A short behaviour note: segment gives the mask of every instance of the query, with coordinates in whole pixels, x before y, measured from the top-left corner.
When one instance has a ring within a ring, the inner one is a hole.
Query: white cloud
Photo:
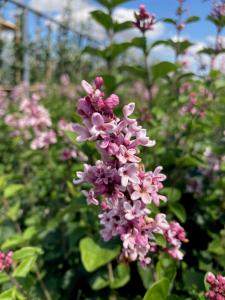
[[[104,31],[102,27],[92,20],[90,16],[90,12],[99,8],[88,0],[76,0],[71,3],[71,16],[72,22],[71,27],[76,28],[76,30],[86,33],[102,43],[106,43],[107,38]],[[56,14],[55,17],[58,20],[62,19],[63,11],[66,5],[67,0],[31,0],[29,4],[36,9],[40,11],[51,14]],[[122,22],[130,20],[134,20],[134,10],[128,8],[118,7],[114,12],[114,17],[118,22]],[[128,41],[139,34],[138,30],[134,28],[135,29],[126,30],[116,35],[116,41]],[[155,26],[153,31],[147,33],[148,39],[156,39],[164,33],[164,25],[162,22],[158,22]]]

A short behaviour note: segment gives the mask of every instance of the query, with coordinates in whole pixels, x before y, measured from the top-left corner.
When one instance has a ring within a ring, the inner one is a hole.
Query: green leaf
[[[179,220],[180,222],[184,223],[186,221],[187,217],[186,212],[184,208],[181,204],[177,203],[170,203],[169,206],[169,208]]]
[[[17,220],[19,216],[20,202],[21,201],[16,201],[14,205],[10,206],[10,207],[7,212],[7,215],[12,221],[16,221]]]
[[[130,269],[129,265],[124,263],[120,263],[116,268],[114,272],[114,280],[110,283],[110,287],[113,289],[117,289],[122,287],[128,283],[130,279]]]
[[[0,273],[0,284],[4,283],[5,282],[9,281],[9,279],[7,275],[5,274],[7,273],[1,272]]]
[[[12,184],[8,186],[7,186],[4,191],[4,196],[5,198],[9,198],[13,196],[18,192],[25,186],[21,184]]]
[[[27,228],[26,228],[24,232],[23,233],[23,241],[28,241],[32,239],[38,232],[37,228],[35,226],[31,226]]]
[[[105,50],[101,50],[95,47],[88,46],[84,48],[83,53],[85,53],[95,56],[99,57],[103,59],[106,59]]]
[[[15,288],[12,288],[8,290],[3,292],[3,293],[0,294],[0,300],[16,300],[15,296],[14,298],[13,295],[14,293],[15,295]]]
[[[111,28],[112,28],[113,25],[113,21],[111,17],[106,13],[100,10],[94,10],[96,11],[92,11],[91,14],[92,18],[101,25],[107,30]]]
[[[174,20],[171,18],[166,18],[162,20],[166,23],[168,23],[172,24],[176,26],[177,25],[175,20]]]
[[[152,285],[146,293],[143,299],[144,300],[166,300],[167,297],[169,292],[169,281],[167,278],[163,278],[161,279]]]
[[[10,249],[16,246],[17,246],[21,245],[24,241],[22,236],[16,235],[12,237],[4,242],[1,247],[2,249],[3,250]]]
[[[111,59],[115,59],[116,57],[120,55],[124,52],[129,48],[131,47],[131,44],[127,42],[123,42],[125,43],[117,43],[113,44],[107,48],[105,49],[106,57]]]
[[[66,131],[66,129],[64,132],[67,138],[68,138],[71,143],[76,144],[77,144],[76,141],[76,136],[75,132],[70,131]]]
[[[191,23],[196,22],[200,20],[200,17],[196,16],[192,16],[188,18],[185,20],[186,25],[187,23]]]
[[[193,43],[192,43],[187,40],[181,41],[174,41],[170,39],[168,42],[168,43],[172,48],[176,50],[178,54],[180,54],[184,53],[186,49],[193,45]]]
[[[31,270],[34,267],[35,263],[35,262],[37,258],[37,256],[31,256],[33,257],[29,257],[22,261],[20,265],[17,267],[13,273],[13,276],[16,277],[26,277],[27,275]]]
[[[102,76],[104,80],[104,84],[107,94],[111,94],[114,90],[115,91],[117,85],[116,78],[116,77],[110,74],[105,74]]]
[[[181,196],[181,191],[179,189],[175,188],[167,187],[169,188],[164,188],[163,190],[163,194],[166,195],[169,201],[176,202],[179,200],[180,200]]]
[[[196,288],[200,291],[204,290],[204,276],[202,273],[198,272],[193,269],[186,269],[188,270],[184,271],[182,275],[184,283],[184,287],[186,290],[190,290],[191,289]]]
[[[205,48],[201,50],[197,53],[203,54],[214,55],[215,53],[215,49],[211,48]]]
[[[41,248],[37,247],[24,247],[19,250],[15,251],[13,255],[13,260],[18,261],[22,260],[26,258],[35,256],[43,254],[43,252]]]
[[[91,238],[90,237],[86,237],[81,240],[79,245],[81,253],[81,259],[83,264],[85,268],[88,272],[92,272],[102,266],[106,264],[112,260],[116,257],[117,257],[120,251],[120,247],[119,246],[109,247],[109,244],[98,243]]]
[[[112,8],[115,8],[116,6],[129,2],[134,0],[111,0],[112,6]]]
[[[108,286],[109,285],[109,281],[107,272],[106,270],[102,270],[100,271],[95,274],[94,275],[91,279],[90,282],[91,288],[96,291],[99,290],[100,290]]]
[[[145,289],[148,289],[150,285],[150,284],[154,282],[153,273],[151,268],[143,268],[139,263],[137,267],[138,268],[138,272],[142,280],[143,286],[144,284]]]
[[[162,45],[167,46],[171,46],[169,42],[166,40],[159,40],[157,41],[153,43],[152,42],[151,49],[158,46]]]
[[[163,248],[165,248],[167,244],[165,237],[161,234],[159,233],[155,233],[154,236],[156,244]]]
[[[164,277],[168,278],[171,284],[173,282],[176,276],[176,269],[177,271],[176,261],[166,254],[165,255],[164,253],[159,256],[159,260],[156,265],[156,274],[157,280],[159,280]]]
[[[157,64],[155,64],[152,68],[153,77],[156,79],[157,78],[166,76],[167,74],[171,72],[176,70],[178,68],[177,65],[174,64],[170,62],[164,61],[162,62],[161,62]]]
[[[0,294],[0,300],[26,300],[28,299],[24,297],[16,288],[17,287],[14,287]]]
[[[146,72],[144,68],[140,66],[122,66],[119,68],[123,71],[126,71],[131,74],[137,77],[145,79],[146,77]]]
[[[130,0],[96,0],[98,3],[109,9],[112,9],[121,4],[132,1]]]
[[[224,255],[225,253],[225,249],[221,243],[221,239],[216,239],[214,240],[210,243],[208,247],[208,251],[214,254],[219,255]]]
[[[142,49],[145,49],[147,44],[147,41],[145,37],[135,37],[137,38],[133,38],[131,42],[132,46]]]
[[[114,21],[113,28],[115,33],[116,33],[129,29],[133,27],[133,23],[130,21],[126,21],[121,23],[115,22]]]

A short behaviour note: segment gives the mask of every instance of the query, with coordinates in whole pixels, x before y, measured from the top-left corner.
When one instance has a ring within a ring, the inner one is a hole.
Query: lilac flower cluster
[[[85,81],[82,81],[82,85],[87,93],[86,97],[80,99],[78,103],[78,112],[83,121],[83,126],[76,124],[73,127],[78,134],[77,141],[96,141],[97,149],[101,156],[101,160],[98,160],[95,165],[84,164],[84,172],[77,172],[78,179],[73,181],[76,184],[87,182],[94,186],[88,192],[84,191],[88,204],[99,205],[99,201],[101,197],[99,220],[103,227],[101,234],[104,240],[107,241],[117,236],[122,240],[123,248],[121,255],[121,259],[128,261],[132,261],[139,260],[142,265],[150,264],[151,259],[149,255],[158,251],[159,247],[156,241],[157,234],[163,235],[167,245],[162,249],[176,259],[182,259],[183,255],[180,249],[181,243],[187,241],[185,235],[184,229],[176,222],[169,223],[166,219],[166,215],[159,213],[153,218],[148,216],[151,212],[148,206],[152,203],[158,207],[161,201],[167,201],[166,197],[159,193],[163,186],[162,182],[165,180],[166,176],[161,173],[162,167],[158,167],[153,171],[146,172],[138,154],[138,146],[151,147],[155,145],[155,141],[150,140],[146,135],[146,130],[139,125],[135,119],[129,118],[135,109],[135,104],[131,103],[123,107],[123,117],[119,118],[114,115],[113,109],[119,104],[119,100],[118,96],[113,94],[106,98],[102,90],[103,80],[100,76],[95,79],[95,88]]]
[[[193,92],[189,94],[189,101],[186,105],[182,106],[182,107],[179,112],[181,116],[182,115],[189,113],[189,114],[197,116],[201,118],[204,117],[205,113],[204,109],[201,108],[197,106],[197,97],[196,93]]]
[[[15,129],[13,133],[14,136],[22,136],[26,139],[31,139],[31,148],[33,149],[48,148],[50,144],[54,144],[57,140],[55,132],[50,128],[52,125],[51,119],[48,111],[43,106],[39,104],[40,97],[34,93],[31,98],[32,99],[24,98],[20,101],[19,108],[19,113],[15,113],[9,114],[5,117],[5,123]]]
[[[156,19],[155,15],[151,13],[146,10],[144,5],[142,3],[139,8],[139,12],[137,13],[135,13],[135,20],[134,25],[143,33],[144,33],[149,30],[153,30],[154,28],[155,22],[156,24]]]
[[[206,279],[207,283],[210,284],[210,288],[209,290],[205,295],[207,299],[214,300],[225,300],[225,277],[218,275],[215,276],[213,273],[209,272]]]
[[[0,271],[2,271],[6,270],[10,268],[12,264],[12,258],[13,252],[11,251],[7,252],[9,253],[0,252]]]

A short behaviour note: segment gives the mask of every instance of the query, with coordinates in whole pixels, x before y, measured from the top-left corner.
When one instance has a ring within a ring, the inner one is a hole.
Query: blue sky
[[[206,42],[209,36],[215,36],[215,30],[214,26],[210,22],[206,20],[206,16],[210,13],[212,5],[210,0],[206,1],[202,0],[187,0],[184,4],[185,8],[188,10],[185,16],[198,15],[201,19],[201,21],[188,25],[183,32],[183,36],[188,38],[195,42]],[[142,0],[144,1],[136,0],[132,0],[127,3],[121,6],[128,9],[137,9],[140,4],[144,3],[149,11],[154,12],[159,20],[165,17],[174,17],[177,4],[177,0]],[[57,6],[60,0],[21,0],[21,2],[27,3],[34,6],[40,3],[40,9],[46,13],[52,14],[50,10],[46,11],[46,6],[51,2],[53,8],[55,3],[56,5],[54,9],[56,15],[57,11]],[[160,39],[174,36],[175,33],[172,26],[169,24],[164,25],[164,31]],[[30,27],[30,33],[34,32],[35,24],[35,19],[31,16],[29,17]],[[12,6],[8,5],[8,8],[5,12],[5,14],[8,19],[12,19],[10,15],[12,12]],[[96,5],[95,0],[72,0],[73,3],[80,2],[86,2],[88,1],[94,5]],[[62,3],[67,1],[65,0],[61,0]]]

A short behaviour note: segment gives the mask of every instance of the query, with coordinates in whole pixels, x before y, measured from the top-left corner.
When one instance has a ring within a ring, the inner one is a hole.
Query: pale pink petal
[[[123,113],[125,117],[126,117],[130,116],[133,112],[135,107],[135,103],[129,103],[129,104],[124,106],[123,109]]]
[[[104,124],[104,120],[102,116],[98,113],[97,112],[93,114],[92,117],[92,121],[93,125],[99,126],[103,124]]]
[[[87,81],[83,80],[81,82],[82,86],[87,93],[89,94],[93,93],[94,89],[93,88]]]
[[[133,200],[136,200],[141,198],[141,196],[140,192],[136,191],[134,191],[131,196],[132,201]]]

